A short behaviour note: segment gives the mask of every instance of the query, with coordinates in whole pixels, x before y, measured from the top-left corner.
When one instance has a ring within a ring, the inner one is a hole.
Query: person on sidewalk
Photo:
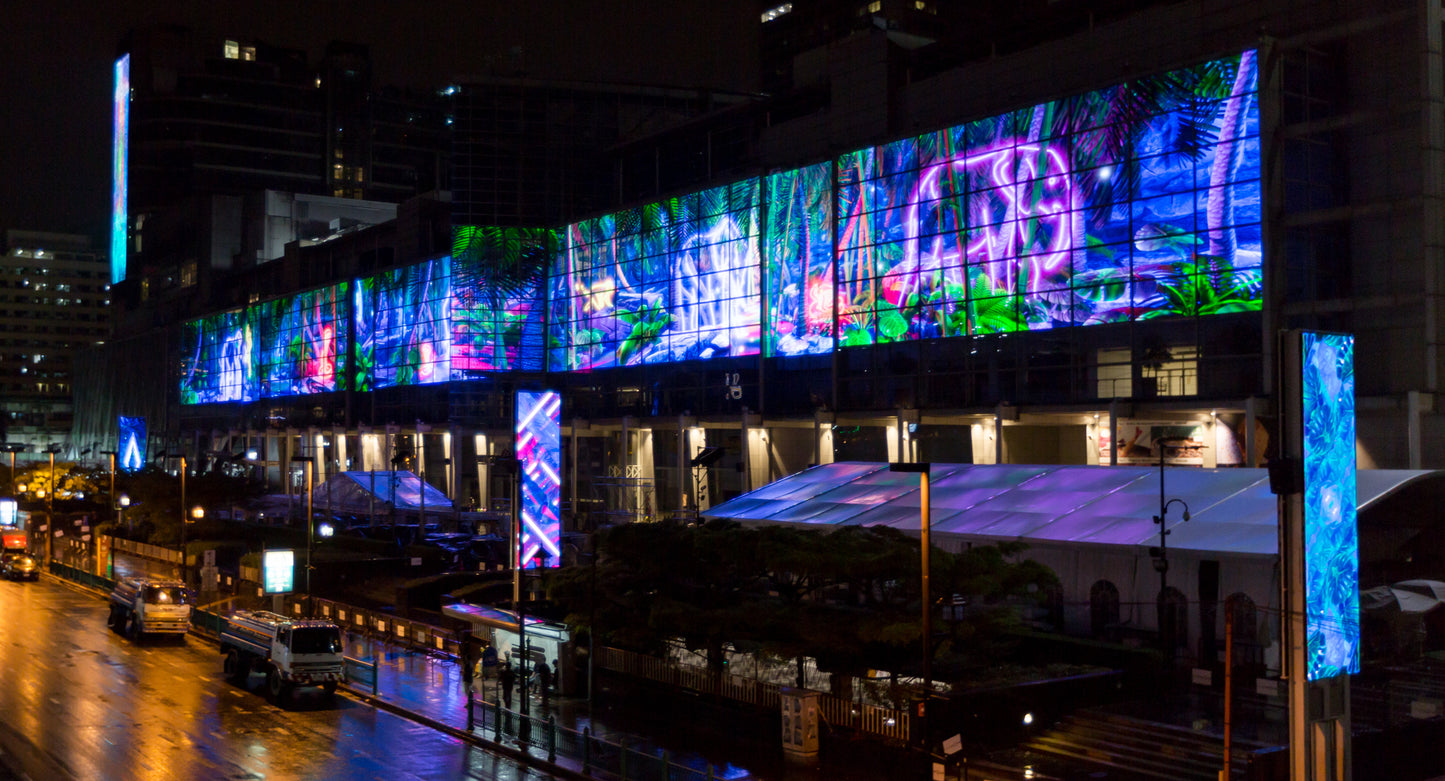
[[[552,670],[550,665],[544,661],[537,665],[538,685],[543,708],[548,705],[552,678]]]
[[[515,680],[515,674],[510,662],[510,656],[503,661],[498,678],[501,688],[504,707],[510,710],[512,706],[512,690]]]

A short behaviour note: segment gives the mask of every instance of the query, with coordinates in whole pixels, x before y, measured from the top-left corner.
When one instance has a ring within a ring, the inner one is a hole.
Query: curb
[[[588,775],[578,770],[542,759],[505,744],[494,742],[469,731],[451,726],[383,699],[345,685],[341,688],[348,696],[388,712],[450,735],[471,745],[506,756],[524,765],[532,766],[554,775],[580,781],[595,781],[598,775]]]

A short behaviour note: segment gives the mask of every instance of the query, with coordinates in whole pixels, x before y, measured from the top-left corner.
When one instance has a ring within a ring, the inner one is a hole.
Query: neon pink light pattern
[[[555,567],[560,565],[560,394],[552,391],[541,392],[519,391],[516,396],[515,448],[522,476],[520,513],[521,529],[519,553],[522,568]]]

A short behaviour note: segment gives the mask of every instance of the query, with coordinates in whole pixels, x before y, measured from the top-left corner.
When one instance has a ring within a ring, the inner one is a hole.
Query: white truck
[[[145,635],[165,634],[183,637],[189,629],[192,607],[190,594],[183,581],[143,577],[128,577],[117,580],[110,595],[107,627],[138,641]]]
[[[341,633],[337,624],[323,620],[296,620],[273,612],[238,610],[225,619],[220,629],[220,649],[224,657],[223,669],[226,676],[238,685],[246,686],[252,672],[266,675],[266,692],[276,700],[288,699],[296,687],[321,687],[327,695],[333,695],[340,682],[346,680]]]

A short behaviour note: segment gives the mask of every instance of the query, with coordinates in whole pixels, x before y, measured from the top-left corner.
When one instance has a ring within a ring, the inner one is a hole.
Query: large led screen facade
[[[268,398],[345,390],[347,379],[347,286],[342,284],[282,297],[255,306],[259,337],[256,369],[261,395]]]
[[[450,379],[452,296],[451,257],[445,257],[400,268],[357,281],[353,287],[355,330],[355,386],[357,390],[444,382]]]
[[[561,395],[551,391],[541,392],[519,391],[516,396],[515,446],[522,478],[520,514],[521,530],[519,552],[522,568],[560,566],[560,423]]]
[[[1252,52],[842,155],[837,161],[837,313],[841,346],[1085,325],[1172,316],[1258,310],[1261,302],[1261,205],[1257,70]]]
[[[759,180],[751,179],[573,224],[566,229],[565,246],[555,263],[551,280],[548,324],[549,370],[579,371],[730,356],[757,355],[760,347],[760,271],[758,242]]]
[[[1303,332],[1300,345],[1303,430],[1305,591],[1307,679],[1316,680],[1360,672],[1359,566],[1357,520],[1353,336]]]
[[[542,296],[546,270],[558,246],[558,232],[548,229],[461,226],[454,228],[453,249],[454,296],[452,302],[452,380],[474,379],[495,371],[542,371],[544,366],[545,310]]]
[[[130,55],[126,54],[117,59],[114,65],[113,122],[112,172],[113,176],[111,229],[110,231],[111,284],[119,283],[125,279],[128,242],[128,146],[130,78]]]
[[[328,391],[481,379],[494,372],[573,372],[743,356],[808,356],[859,345],[1256,311],[1262,304],[1261,159],[1256,52],[1245,53],[855,151],[828,161],[618,211],[554,230],[463,226],[454,229],[453,256],[358,280],[348,294],[343,286],[254,305],[246,310],[255,338],[255,392],[249,395],[232,335],[242,323],[218,314],[186,335],[194,356],[181,385],[186,402],[233,401]]]
[[[183,330],[184,350],[181,367],[180,395],[182,404],[209,403],[256,400],[258,391],[254,369],[255,349],[255,323],[248,308],[211,314],[199,319],[186,322]]]

